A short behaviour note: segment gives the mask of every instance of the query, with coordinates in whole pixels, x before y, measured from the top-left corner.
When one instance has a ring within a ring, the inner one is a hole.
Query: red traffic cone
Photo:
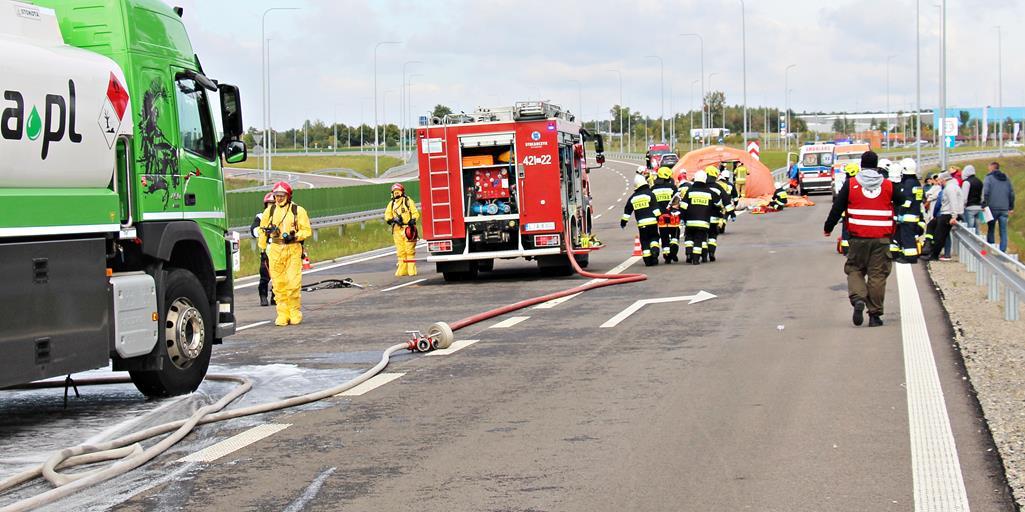
[[[308,270],[312,269],[312,266],[308,256],[305,253],[302,258],[302,269],[304,270]]]
[[[633,252],[632,256],[643,256],[643,251],[639,238],[639,236],[635,236],[635,240]]]

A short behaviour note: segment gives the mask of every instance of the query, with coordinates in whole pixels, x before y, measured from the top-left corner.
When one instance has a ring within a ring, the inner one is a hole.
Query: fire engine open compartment
[[[481,135],[460,136],[460,162],[463,188],[463,215],[466,225],[468,253],[515,250],[519,249],[520,209],[516,170],[515,136],[512,132]]]

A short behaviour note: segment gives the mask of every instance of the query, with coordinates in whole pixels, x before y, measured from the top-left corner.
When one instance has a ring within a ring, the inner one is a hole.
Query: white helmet
[[[707,181],[707,174],[704,170],[700,170],[694,173],[693,180],[695,183],[703,183]]]
[[[776,189],[780,189],[784,187],[783,186],[782,182],[776,181],[774,184],[774,185]]]
[[[899,178],[903,171],[903,165],[899,162],[891,162],[887,169],[890,178],[899,180]]]
[[[644,176],[640,174],[636,174],[634,180],[634,182],[635,188],[639,188],[643,186],[648,185],[648,181],[647,180]]]
[[[881,169],[888,171],[890,170],[893,164],[889,159],[887,159],[883,158],[878,161],[878,168]]]
[[[915,160],[911,158],[904,158],[900,163],[903,168],[903,175],[912,175],[917,176],[917,164]]]
[[[641,165],[640,167],[639,165],[636,171],[636,174],[639,175],[643,174],[647,172],[647,170],[646,166]]]
[[[721,172],[720,177],[720,178],[724,180],[728,180],[732,179],[732,172],[729,170],[725,170]]]

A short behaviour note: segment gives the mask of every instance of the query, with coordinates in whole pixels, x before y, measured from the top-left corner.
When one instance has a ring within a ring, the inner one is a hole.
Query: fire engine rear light
[[[428,243],[429,252],[451,252],[453,248],[452,240],[445,240],[443,241],[433,241]]]
[[[556,247],[560,245],[561,241],[561,236],[558,234],[552,234],[548,235],[534,235],[534,245],[537,247]]]

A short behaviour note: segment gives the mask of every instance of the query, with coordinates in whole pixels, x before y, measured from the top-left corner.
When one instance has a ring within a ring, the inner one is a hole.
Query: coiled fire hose
[[[155,458],[189,434],[196,426],[303,405],[336,395],[359,385],[382,371],[396,352],[414,348],[410,343],[400,343],[387,348],[376,365],[353,379],[333,387],[292,398],[226,411],[222,410],[250,390],[253,382],[243,377],[218,374],[207,375],[208,380],[224,382],[237,382],[237,386],[215,403],[200,408],[188,418],[159,425],[106,442],[90,445],[82,444],[56,452],[43,464],[0,481],[0,494],[42,476],[53,484],[56,488],[0,508],[0,512],[21,512],[51,504],[78,491],[126,473]],[[642,281],[648,278],[643,274],[598,274],[583,270],[576,261],[568,232],[566,239],[567,256],[575,272],[583,277],[602,280],[503,306],[459,320],[451,324],[438,323],[432,326],[432,335],[436,326],[449,331],[447,340],[438,348],[446,348],[452,342],[450,333],[491,318],[555,299],[603,287]],[[127,377],[108,377],[102,378],[76,380],[76,385],[85,386],[130,383]],[[108,466],[95,470],[70,474],[59,473],[60,469],[113,460],[117,461]],[[166,433],[171,434],[145,450],[138,443]],[[53,382],[54,387],[63,386],[64,382]]]

